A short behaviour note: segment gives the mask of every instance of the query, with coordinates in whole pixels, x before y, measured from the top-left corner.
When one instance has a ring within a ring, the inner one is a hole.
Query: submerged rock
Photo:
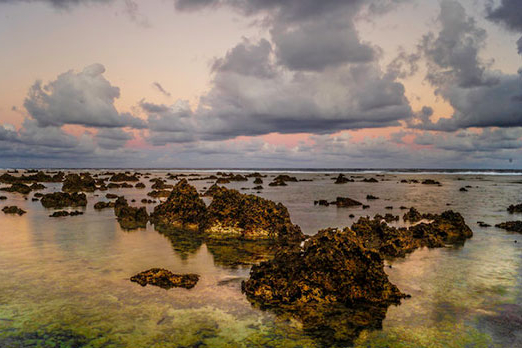
[[[114,202],[106,202],[100,201],[102,202],[98,202],[94,205],[94,209],[99,210],[105,209],[108,208],[114,208],[115,204]]]
[[[152,268],[152,269],[142,272],[130,278],[131,282],[136,282],[142,286],[151,285],[157,286],[167,290],[176,287],[181,287],[186,289],[190,289],[194,287],[199,280],[199,275],[195,274],[175,274],[167,270],[158,268]]]
[[[20,208],[16,206],[7,206],[2,209],[2,210],[4,213],[5,214],[16,214],[20,216],[26,213],[26,211],[25,211]]]
[[[176,184],[165,202],[160,204],[154,208],[154,211],[151,215],[151,221],[155,224],[171,226],[187,229],[197,230],[203,227],[206,221],[206,205],[200,197],[195,187],[191,186],[186,179],[183,179]]]
[[[123,229],[128,229],[145,228],[149,218],[148,214],[145,207],[138,208],[129,206],[127,200],[123,197],[119,197],[114,204],[114,211],[118,221],[120,225]]]
[[[56,192],[43,195],[40,201],[42,205],[46,208],[57,208],[72,207],[87,206],[87,199],[85,193],[72,193]]]
[[[48,216],[51,217],[59,217],[74,216],[83,215],[83,212],[79,211],[74,211],[70,212],[66,211],[57,211],[52,214]]]
[[[130,175],[126,173],[119,173],[112,175],[109,181],[114,182],[135,182],[139,181],[139,178],[135,175]]]
[[[337,196],[336,201],[330,203],[336,205],[339,207],[347,207],[360,206],[363,204],[362,203],[348,197],[338,197]]]
[[[506,231],[522,233],[522,221],[509,221],[501,223],[495,225],[495,227],[506,230]]]
[[[408,297],[389,281],[384,269],[383,260],[377,252],[366,248],[350,229],[341,230],[327,229],[319,232],[305,242],[303,248],[297,247],[281,249],[272,260],[252,267],[249,279],[242,283],[242,289],[251,303],[264,309],[271,309],[280,315],[293,317],[302,322],[305,331],[324,340],[328,343],[350,343],[363,329],[380,327],[389,305],[399,304],[401,299]]]

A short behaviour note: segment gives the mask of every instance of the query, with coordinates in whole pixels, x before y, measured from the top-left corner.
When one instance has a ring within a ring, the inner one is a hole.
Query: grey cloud
[[[0,0],[0,4],[2,3],[11,4],[23,2],[28,2],[26,3],[35,2],[47,3],[57,8],[62,9],[67,9],[73,6],[92,3],[110,3],[115,0]]]
[[[490,6],[487,7],[488,19],[500,23],[510,30],[517,32],[522,32],[522,2],[518,0],[502,0],[499,6],[495,8],[493,8]],[[522,55],[522,35],[517,42],[518,53]]]
[[[171,93],[170,93],[164,89],[162,85],[158,82],[153,82],[153,87],[155,88],[164,95],[168,97],[171,97]]]
[[[133,139],[134,137],[131,133],[126,132],[119,128],[106,128],[104,129],[100,129],[96,135],[96,139],[97,143],[101,148],[106,149],[118,149],[124,146],[128,141]]]
[[[42,126],[61,126],[65,124],[75,124],[90,127],[125,127],[142,128],[146,125],[142,120],[127,113],[119,113],[114,106],[114,100],[120,96],[119,88],[112,86],[108,80],[103,76],[105,69],[102,64],[94,64],[77,73],[71,70],[58,76],[58,78],[44,86],[39,80],[32,86],[24,102],[24,106],[32,117]]]

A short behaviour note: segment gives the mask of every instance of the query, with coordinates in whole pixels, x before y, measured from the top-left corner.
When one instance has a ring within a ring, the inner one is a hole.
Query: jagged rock
[[[258,177],[252,182],[257,185],[263,184],[263,180],[259,177]]]
[[[62,191],[71,193],[74,192],[94,192],[96,189],[96,182],[89,173],[81,173],[80,175],[76,174],[68,174],[65,178],[64,183],[63,181]]]
[[[145,228],[148,221],[149,217],[145,207],[138,208],[129,206],[127,200],[123,197],[119,197],[114,204],[114,211],[118,221],[123,229],[128,229]]]
[[[262,185],[260,185],[253,187],[252,190],[260,190],[264,189]]]
[[[109,181],[114,182],[135,182],[139,181],[139,178],[135,175],[129,175],[126,173],[119,173],[112,175]]]
[[[61,192],[56,192],[43,195],[40,202],[46,208],[57,208],[72,207],[87,206],[87,199],[85,193],[72,193],[72,194]]]
[[[166,190],[154,190],[152,191],[147,193],[148,196],[155,198],[162,198],[169,197],[170,193],[170,191]]]
[[[329,206],[330,203],[326,200],[316,200],[315,202],[314,200],[314,205],[327,206]]]
[[[275,180],[271,182],[270,181],[269,186],[275,187],[273,186],[287,186],[286,182],[281,180]]]
[[[121,188],[121,185],[119,184],[113,183],[109,183],[107,186],[108,190],[109,189]]]
[[[421,213],[416,209],[413,207],[411,207],[410,210],[403,215],[403,220],[406,222],[415,223],[419,221],[423,218]]]
[[[42,190],[46,188],[47,187],[42,184],[38,183],[34,183],[30,186],[31,190]]]
[[[506,222],[500,223],[495,225],[495,227],[503,229],[507,231],[514,232],[522,233],[522,221],[508,221]]]
[[[64,172],[58,172],[55,176],[51,176],[41,171],[35,173],[37,174],[27,176],[23,175],[19,176],[14,176],[8,173],[4,173],[4,174],[0,176],[0,182],[5,183],[13,184],[14,183],[41,182],[60,182],[63,180]]]
[[[214,184],[208,188],[203,194],[203,196],[208,197],[213,197],[215,193],[221,191],[221,190],[225,190],[227,189],[216,184]]]
[[[339,174],[335,180],[334,184],[342,184],[350,182],[354,182],[354,180],[353,179],[349,179],[343,174]]]
[[[4,213],[5,214],[16,214],[20,216],[26,213],[26,211],[25,211],[20,208],[16,206],[7,206],[2,209],[2,210]]]
[[[1,191],[16,193],[24,194],[25,195],[29,194],[32,190],[30,187],[24,184],[20,183],[15,183],[10,186],[11,187],[4,188],[0,188]]]
[[[146,187],[144,183],[140,182],[136,184],[135,187],[135,188],[139,189],[142,189]]]
[[[79,211],[74,211],[70,212],[66,211],[57,211],[52,214],[48,216],[51,217],[61,217],[72,216],[83,215],[83,212]]]
[[[114,202],[105,202],[101,201],[96,203],[95,202],[94,209],[99,210],[105,209],[108,208],[114,208],[115,204]]]
[[[154,211],[151,215],[151,221],[155,224],[179,227],[185,229],[198,230],[203,227],[206,221],[206,205],[200,197],[196,189],[188,183],[186,179],[181,179],[175,186],[165,202],[155,207]]]
[[[174,185],[166,184],[166,182],[160,179],[153,179],[154,183],[151,187],[154,190],[160,190],[171,189],[173,186]]]
[[[337,197],[335,202],[330,203],[338,206],[339,207],[345,207],[360,206],[363,204],[362,203],[352,199],[348,197]]]
[[[136,282],[142,286],[151,285],[157,286],[167,290],[176,287],[181,287],[186,289],[190,289],[194,287],[199,280],[199,275],[195,274],[175,274],[167,270],[158,268],[155,268],[142,272],[130,278],[131,282]]]
[[[369,200],[376,200],[380,198],[375,196],[374,196],[370,194],[366,196],[366,199]]]
[[[393,304],[399,304],[401,299],[407,296],[388,280],[381,256],[376,252],[365,247],[350,229],[341,230],[333,229],[325,229],[305,241],[303,248],[296,247],[280,249],[272,260],[253,266],[248,280],[242,283],[242,289],[251,303],[264,309],[271,309],[279,315],[293,317],[301,322],[305,331],[326,341],[326,346],[331,346],[334,342],[348,344],[364,329],[380,327],[388,307]]]
[[[235,190],[223,190],[214,194],[212,202],[208,208],[207,217],[207,225],[205,232],[213,238],[226,238],[230,237],[248,239],[282,239],[290,241],[295,241],[302,240],[303,236],[299,227],[292,224],[287,208],[281,203],[276,203],[258,196],[242,194]]]
[[[109,193],[107,193],[105,197],[108,199],[117,199],[119,196],[115,194]]]
[[[226,184],[230,183],[230,180],[226,178],[219,178],[217,179],[215,184]]]
[[[510,213],[522,213],[522,204],[518,204],[514,205],[510,205],[507,210]]]

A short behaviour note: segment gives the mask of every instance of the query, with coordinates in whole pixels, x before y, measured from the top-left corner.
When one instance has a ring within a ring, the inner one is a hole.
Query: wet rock
[[[367,209],[371,207],[368,205],[364,205],[363,203],[362,208],[363,209]]]
[[[117,199],[119,196],[115,194],[109,193],[104,196],[108,199]]]
[[[87,206],[87,199],[85,193],[72,193],[56,192],[43,195],[40,201],[43,207],[48,208],[57,208],[72,207]]]
[[[510,205],[507,210],[510,213],[522,213],[522,204],[518,204],[514,205]]]
[[[219,178],[217,179],[215,184],[226,184],[230,183],[230,180],[227,178]]]
[[[258,177],[252,182],[257,185],[263,184],[263,180],[259,177]]]
[[[316,200],[315,202],[314,200],[314,205],[327,206],[331,205],[330,204],[327,200]]]
[[[126,173],[118,173],[113,175],[112,175],[109,181],[114,182],[135,182],[139,181],[139,178],[138,177],[134,175],[130,175]]]
[[[423,219],[422,215],[416,208],[412,207],[411,206],[410,210],[403,215],[403,220],[406,222],[415,223]]]
[[[369,200],[376,200],[380,198],[375,196],[374,196],[370,194],[366,196],[366,199]]]
[[[24,184],[20,183],[15,183],[10,186],[11,187],[4,188],[0,188],[1,191],[16,193],[24,194],[25,195],[29,194],[32,190],[30,187]]]
[[[360,206],[363,204],[362,203],[352,199],[348,197],[337,197],[335,202],[330,203],[333,204],[337,205],[337,207],[347,207]]]
[[[461,192],[467,192],[468,190],[464,187],[462,187],[458,190]]]
[[[157,286],[167,290],[176,287],[181,287],[186,289],[190,289],[194,287],[199,280],[199,275],[195,274],[175,274],[167,270],[158,268],[155,268],[142,272],[130,278],[131,282],[136,282],[142,286],[151,285]]]
[[[155,207],[154,211],[151,215],[151,221],[155,224],[171,226],[193,230],[198,230],[203,227],[206,221],[206,205],[200,197],[196,189],[188,183],[186,179],[182,179],[175,186],[165,202]]]
[[[301,322],[305,331],[325,341],[327,346],[337,343],[349,344],[364,329],[379,328],[385,316],[388,306],[399,304],[401,299],[407,296],[389,281],[384,269],[384,262],[378,253],[365,247],[350,229],[341,230],[327,229],[306,240],[302,249],[298,246],[279,250],[273,259],[252,267],[249,279],[242,283],[242,289],[251,303],[263,309],[268,309],[283,317],[293,317]]]
[[[278,176],[274,178],[274,181],[294,182],[298,182],[297,178],[292,176],[286,175],[282,174],[284,175],[278,175]]]
[[[235,190],[221,190],[214,195],[212,202],[208,208],[206,234],[215,238],[226,238],[230,237],[248,239],[280,239],[296,241],[300,240],[304,237],[299,227],[292,224],[287,208],[280,203],[276,203],[258,196],[242,194]]]
[[[26,211],[25,211],[20,208],[16,206],[7,206],[2,209],[2,210],[4,213],[5,214],[15,214],[20,216],[26,213]]]
[[[147,199],[143,199],[142,198],[141,203],[146,204],[152,204],[157,202],[154,200]]]
[[[166,190],[154,190],[152,191],[147,193],[148,196],[155,198],[162,198],[169,197],[171,193],[170,191]]]
[[[46,188],[47,187],[42,184],[38,183],[34,183],[30,186],[31,190],[37,191],[35,190],[42,190]]]
[[[66,211],[57,211],[52,214],[48,216],[51,217],[61,217],[74,216],[83,215],[83,212],[79,211],[74,211],[70,212]]]
[[[509,221],[501,223],[495,225],[495,227],[511,232],[515,232],[522,233],[522,221]]]
[[[0,200],[7,200],[7,197],[5,196],[0,196]]]
[[[94,209],[99,210],[105,209],[108,208],[114,208],[115,204],[114,202],[106,202],[100,201],[102,202],[98,202],[94,205]]]
[[[254,187],[253,186],[252,190],[263,190],[264,189],[263,186],[259,185]]]
[[[287,186],[286,182],[284,181],[279,180],[275,180],[271,182],[270,181],[269,186],[273,187],[282,186]]]
[[[118,221],[120,225],[123,229],[128,229],[145,228],[149,218],[148,214],[145,207],[136,208],[136,207],[129,206],[127,200],[123,197],[119,197],[114,204],[114,211]]]
[[[393,208],[393,206],[386,206],[385,209],[392,210]]]
[[[146,186],[144,183],[140,182],[136,184],[135,187],[135,188],[140,189],[144,189]]]
[[[94,192],[96,189],[96,183],[94,178],[88,173],[83,173],[81,174],[68,174],[65,178],[64,183],[63,181],[62,191],[71,193],[76,192]]]
[[[335,180],[334,184],[342,184],[350,182],[354,182],[354,180],[353,179],[349,179],[343,174],[339,174]]]
[[[159,190],[172,189],[173,187],[174,186],[170,184],[166,184],[166,182],[160,179],[153,179],[154,183],[151,187],[154,190]]]
[[[491,227],[491,225],[486,223],[482,221],[478,221],[477,224],[481,227],[486,228]]]
[[[203,194],[203,196],[208,197],[213,197],[215,193],[216,193],[222,190],[226,190],[227,189],[223,187],[216,184],[214,184],[208,188]]]

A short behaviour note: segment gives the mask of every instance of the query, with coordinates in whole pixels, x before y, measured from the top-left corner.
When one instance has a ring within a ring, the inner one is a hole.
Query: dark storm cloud
[[[486,33],[478,27],[473,19],[467,16],[463,8],[458,2],[445,0],[441,4],[441,9],[439,20],[442,26],[440,32],[436,35],[432,33],[424,37],[421,46],[422,52],[427,61],[428,72],[427,79],[436,89],[436,93],[445,99],[454,108],[454,113],[451,118],[441,118],[435,123],[430,120],[428,116],[420,114],[410,126],[430,130],[455,131],[459,129],[473,127],[515,127],[522,126],[522,80],[520,75],[512,74],[504,74],[498,71],[492,70],[481,60],[479,54],[484,45]]]
[[[91,127],[125,127],[142,128],[146,126],[142,120],[127,113],[119,113],[114,106],[114,102],[120,95],[119,88],[111,85],[109,81],[103,76],[105,69],[102,64],[94,64],[77,73],[71,70],[58,76],[57,79],[44,86],[39,80],[32,86],[23,104],[33,119],[37,121],[40,126],[61,126],[67,124],[73,124]]]
[[[495,8],[493,8],[490,6],[487,7],[487,18],[498,23],[500,23],[510,30],[517,32],[522,32],[522,1],[518,0],[502,0],[499,6]],[[518,49],[518,53],[522,55],[522,38],[521,36],[517,43]]]

